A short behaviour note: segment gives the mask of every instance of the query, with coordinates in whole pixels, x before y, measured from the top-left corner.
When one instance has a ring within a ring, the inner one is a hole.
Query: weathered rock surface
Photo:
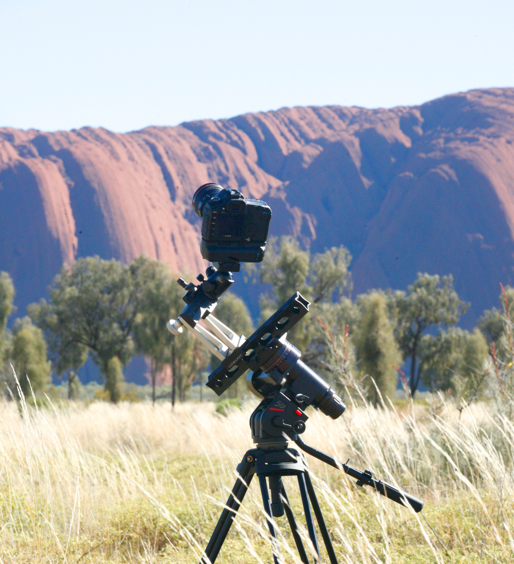
[[[243,115],[227,120],[190,122],[176,127],[151,127],[124,135],[93,128],[51,133],[0,128],[0,269],[10,272],[16,284],[19,313],[31,302],[41,298],[62,263],[93,254],[128,261],[143,253],[168,262],[174,269],[198,272],[206,268],[199,252],[199,221],[189,205],[195,189],[204,182],[213,181],[242,190],[246,196],[266,199],[273,209],[272,234],[296,234],[315,251],[343,243],[352,251],[354,288],[357,293],[376,287],[406,288],[419,271],[454,275],[458,292],[472,304],[467,323],[472,324],[484,309],[496,304],[500,282],[514,285],[514,89],[488,89],[447,96],[420,106],[373,110],[332,106],[283,109],[273,112]]]

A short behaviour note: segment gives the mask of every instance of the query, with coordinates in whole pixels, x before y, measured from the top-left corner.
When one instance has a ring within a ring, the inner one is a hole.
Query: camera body
[[[226,189],[217,184],[205,184],[198,189],[193,198],[193,206],[196,212],[202,219],[202,232],[201,253],[203,258],[211,262],[226,263],[261,262],[264,256],[272,212],[270,207],[263,201],[245,198],[238,190]]]

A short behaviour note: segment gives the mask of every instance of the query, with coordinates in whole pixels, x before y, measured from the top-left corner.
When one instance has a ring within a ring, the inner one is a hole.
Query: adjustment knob
[[[298,421],[293,424],[293,431],[297,434],[301,434],[306,431],[306,426],[304,422],[302,421]]]
[[[337,419],[345,411],[346,407],[340,398],[335,394],[334,390],[330,388],[326,396],[321,400],[317,406],[325,415],[329,416],[333,419]]]
[[[285,422],[283,417],[277,416],[272,419],[272,423],[275,427],[282,428],[291,428],[291,425]]]
[[[206,281],[204,282],[203,282],[202,286],[204,290],[204,291],[209,293],[216,289],[216,285],[211,283],[207,281]]]
[[[180,277],[177,281],[178,284],[185,289],[186,289],[188,284],[187,284],[185,280],[181,278]]]
[[[200,273],[196,278],[199,282],[203,282],[205,278],[203,274]]]
[[[169,320],[166,326],[169,331],[174,335],[176,336],[182,333],[183,331],[183,326],[181,321],[180,318],[176,320],[172,319]]]

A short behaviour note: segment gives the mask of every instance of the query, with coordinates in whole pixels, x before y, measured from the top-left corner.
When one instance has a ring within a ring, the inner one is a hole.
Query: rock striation
[[[0,269],[11,273],[16,286],[19,312],[42,296],[61,265],[82,256],[95,255],[129,261],[142,253],[169,263],[173,269],[196,273],[206,268],[199,252],[199,220],[191,209],[191,198],[199,185],[211,180],[240,190],[247,196],[266,199],[273,209],[272,234],[295,234],[315,252],[343,243],[353,254],[352,273],[356,294],[376,287],[406,288],[419,271],[454,275],[458,293],[473,304],[466,321],[471,325],[483,310],[497,303],[500,282],[514,285],[514,88],[478,90],[450,95],[416,107],[371,110],[335,106],[295,108],[238,116],[233,119],[184,123],[176,127],[154,127],[123,134],[93,128],[51,133],[0,128]]]

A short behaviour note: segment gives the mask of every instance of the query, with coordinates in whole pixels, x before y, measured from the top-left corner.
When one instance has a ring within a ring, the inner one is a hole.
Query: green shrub
[[[239,400],[235,398],[227,398],[218,402],[214,411],[218,414],[226,417],[229,413],[235,409],[241,409],[241,405]]]

